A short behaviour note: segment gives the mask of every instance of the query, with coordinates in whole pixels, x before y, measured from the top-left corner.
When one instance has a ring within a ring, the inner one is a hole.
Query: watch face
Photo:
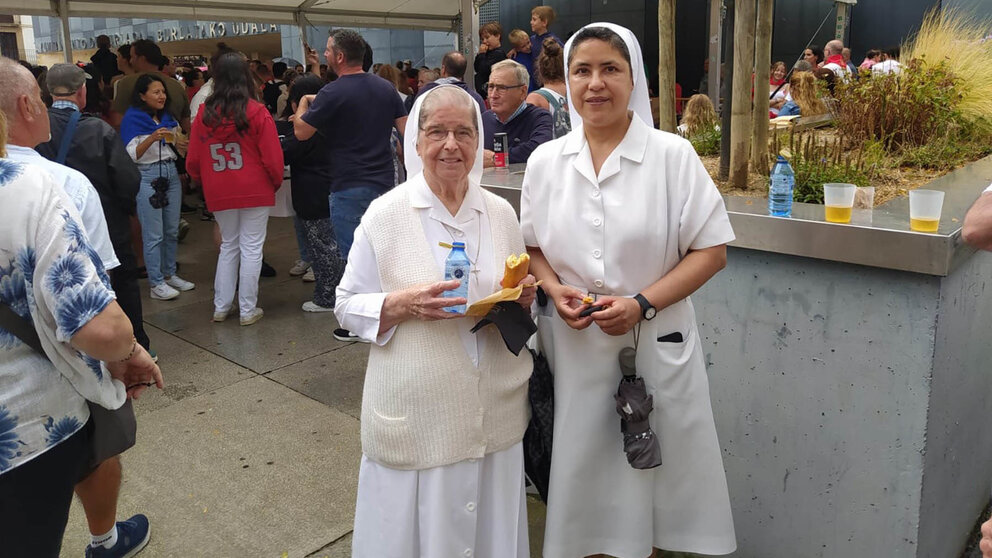
[[[650,320],[654,318],[657,312],[656,308],[653,307],[647,308],[644,313],[644,317],[648,320]]]

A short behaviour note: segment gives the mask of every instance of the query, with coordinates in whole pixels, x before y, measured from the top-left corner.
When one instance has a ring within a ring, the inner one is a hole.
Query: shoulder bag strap
[[[81,112],[77,110],[73,110],[63,134],[56,159],[56,163],[64,165],[66,160],[71,143],[81,116]]]
[[[553,107],[555,111],[562,109],[561,105],[555,96],[548,92],[542,89],[535,91],[546,99]]]
[[[0,301],[0,327],[2,327],[15,336],[42,356],[48,358],[41,344],[40,338],[31,323],[17,314],[6,302]]]

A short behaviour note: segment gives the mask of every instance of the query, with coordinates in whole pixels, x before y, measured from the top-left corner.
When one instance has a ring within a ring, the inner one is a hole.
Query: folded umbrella
[[[621,418],[621,431],[623,435],[623,445],[629,464],[636,469],[649,469],[662,465],[659,440],[649,425],[649,416],[653,409],[653,397],[648,394],[643,379],[637,376],[635,362],[636,352],[633,348],[625,347],[619,354],[620,367],[623,374],[615,398],[617,411]]]

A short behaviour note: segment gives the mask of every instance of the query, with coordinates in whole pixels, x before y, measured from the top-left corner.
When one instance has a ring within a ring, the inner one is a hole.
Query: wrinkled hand
[[[559,315],[566,323],[570,327],[577,330],[582,330],[586,328],[591,324],[593,320],[591,316],[580,318],[579,313],[589,306],[581,302],[585,295],[577,289],[567,286],[562,285],[552,286],[544,285],[544,289],[554,304]]]
[[[992,558],[992,518],[989,519],[981,525],[981,531],[982,537],[979,545],[983,558]]]
[[[521,281],[515,286],[526,285],[532,285],[534,286],[524,288],[520,297],[517,302],[526,309],[530,309],[536,297],[537,288],[536,284],[536,278],[532,275],[528,274],[527,276],[521,279]]]
[[[125,362],[107,362],[106,366],[112,377],[122,382],[127,388],[127,394],[129,398],[137,399],[150,383],[162,390],[164,386],[161,370],[149,354],[141,345],[136,345],[135,354]]]
[[[595,304],[607,306],[602,310],[589,315],[605,334],[619,336],[627,333],[642,319],[642,311],[639,303],[632,298],[622,297],[600,297]]]
[[[495,166],[494,159],[495,152],[491,150],[485,149],[484,148],[483,159],[484,168],[489,168]]]
[[[468,303],[464,297],[450,298],[442,298],[443,293],[458,288],[460,281],[456,280],[438,282],[429,285],[414,287],[388,295],[396,295],[403,306],[409,319],[416,319],[424,321],[435,321],[463,317],[463,314],[449,313],[445,308]]]

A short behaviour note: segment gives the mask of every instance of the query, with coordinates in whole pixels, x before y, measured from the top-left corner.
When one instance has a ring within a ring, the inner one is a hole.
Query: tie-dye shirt
[[[90,245],[76,209],[63,190],[41,168],[0,158],[0,300],[33,325],[39,336],[48,359],[38,354],[8,331],[0,326],[0,475],[37,457],[78,431],[89,419],[87,399],[109,408],[116,408],[123,404],[125,396],[124,384],[113,380],[100,362],[74,349],[69,343],[70,338],[113,300],[114,296],[98,255]]]

